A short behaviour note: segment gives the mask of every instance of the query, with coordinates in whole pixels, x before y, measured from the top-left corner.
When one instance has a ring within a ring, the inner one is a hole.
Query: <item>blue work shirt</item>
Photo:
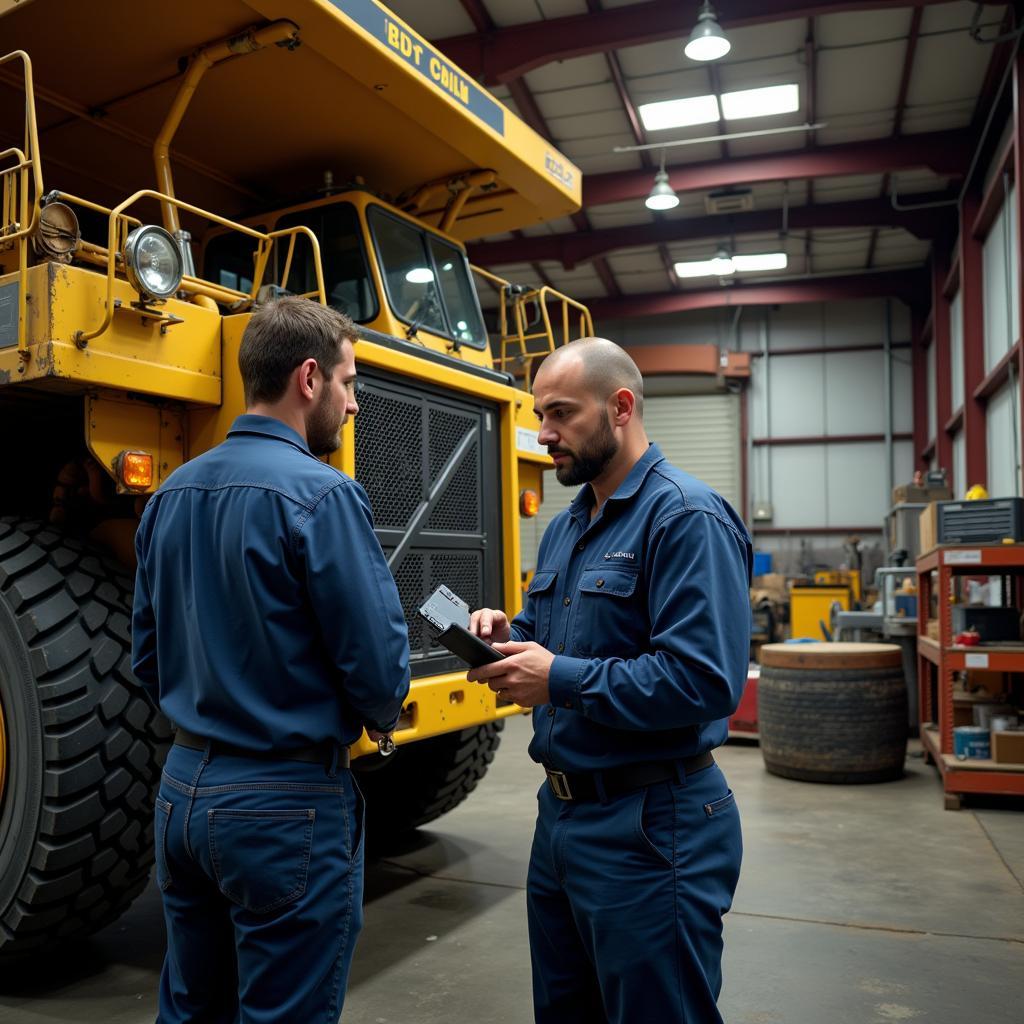
[[[747,529],[731,507],[710,487],[666,462],[657,445],[652,444],[593,520],[594,493],[586,484],[568,508],[555,517],[545,532],[523,612],[512,623],[512,639],[536,642],[556,654],[549,673],[550,704],[534,708],[533,759],[556,770],[592,773],[622,764],[687,758],[722,745],[727,735],[727,719],[739,703],[747,677],[751,624],[749,597],[752,551]]]
[[[246,414],[237,418],[223,443],[177,469],[147,504],[135,539],[138,562],[133,619],[133,671],[170,720],[191,732],[259,753],[279,752],[331,741],[347,746],[358,738],[364,726],[384,730],[394,726],[410,686],[408,633],[397,589],[375,534],[368,500],[360,484],[314,457],[299,434],[275,418]]]

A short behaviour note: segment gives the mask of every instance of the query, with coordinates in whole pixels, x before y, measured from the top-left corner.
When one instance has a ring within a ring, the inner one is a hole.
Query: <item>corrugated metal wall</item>
[[[1012,185],[1001,209],[991,226],[983,247],[984,311],[984,365],[986,374],[992,371],[1013,347],[1018,335],[1019,311],[1016,223],[1015,213],[1016,193]],[[1018,379],[1011,366],[1010,378],[988,401],[986,415],[988,491],[992,496],[1021,495],[1020,387]],[[957,485],[958,491],[972,482],[962,479]],[[954,357],[954,374],[959,360]],[[959,407],[954,395],[953,408]]]

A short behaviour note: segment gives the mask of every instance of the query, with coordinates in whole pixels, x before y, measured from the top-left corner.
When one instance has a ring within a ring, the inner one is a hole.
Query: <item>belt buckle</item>
[[[556,798],[563,801],[570,801],[574,799],[566,776],[564,772],[549,769],[545,769],[549,784]]]

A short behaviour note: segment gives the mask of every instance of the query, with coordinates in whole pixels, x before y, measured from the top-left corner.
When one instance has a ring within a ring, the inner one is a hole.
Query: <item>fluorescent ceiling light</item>
[[[712,259],[701,261],[675,262],[674,269],[679,278],[714,277],[721,277],[733,274],[785,269],[789,263],[785,252],[729,256],[727,251],[722,251]]]
[[[737,272],[751,272],[786,269],[788,262],[788,258],[785,252],[745,255],[733,255],[732,264]]]
[[[674,266],[676,274],[679,278],[693,278],[711,276],[724,276],[734,272],[730,262],[727,270],[724,265],[730,261],[723,261],[716,257],[715,259],[702,261],[676,262]]]
[[[799,89],[797,83],[775,86],[724,93],[721,97],[722,112],[725,120],[733,120],[775,115],[799,111]]]
[[[720,115],[715,95],[707,95],[691,98],[670,100],[641,104],[638,109],[644,128],[648,130],[660,130],[718,122]]]
[[[407,272],[405,276],[406,281],[410,283],[428,283],[434,281],[434,275],[431,269],[424,267],[414,267]]]

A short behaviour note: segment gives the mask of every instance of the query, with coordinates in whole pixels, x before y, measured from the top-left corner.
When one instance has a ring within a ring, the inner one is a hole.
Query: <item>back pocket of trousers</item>
[[[167,862],[167,833],[169,826],[172,804],[158,796],[155,805],[155,824],[154,831],[156,880],[161,891],[166,891],[170,886],[172,881]]]
[[[220,890],[230,900],[253,913],[269,913],[299,898],[306,890],[315,813],[312,808],[291,810],[253,809],[213,809],[209,811],[209,839],[213,870]]]

